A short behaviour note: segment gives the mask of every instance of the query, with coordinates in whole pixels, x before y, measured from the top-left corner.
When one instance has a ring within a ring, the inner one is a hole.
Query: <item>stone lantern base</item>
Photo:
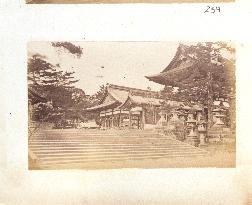
[[[199,132],[199,139],[200,141],[199,146],[202,146],[200,147],[205,146],[207,145],[206,140],[206,132]]]
[[[192,145],[198,147],[200,143],[200,140],[196,133],[195,133],[193,129],[192,128],[189,134],[186,138],[186,141],[187,143]]]

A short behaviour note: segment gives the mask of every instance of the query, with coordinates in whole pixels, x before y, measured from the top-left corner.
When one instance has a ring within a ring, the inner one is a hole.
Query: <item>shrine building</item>
[[[127,87],[109,84],[107,87],[106,94],[104,98],[99,105],[93,107],[87,108],[87,111],[92,112],[99,112],[100,119],[102,128],[127,128],[144,129],[150,127],[155,126],[160,117],[158,113],[163,100],[158,92]],[[170,104],[176,104],[176,102],[171,101]]]

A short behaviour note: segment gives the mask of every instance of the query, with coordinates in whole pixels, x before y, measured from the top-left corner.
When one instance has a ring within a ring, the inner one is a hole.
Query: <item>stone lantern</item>
[[[189,106],[184,106],[186,105],[182,106],[177,110],[184,112],[183,113],[189,114],[188,113],[192,108]]]
[[[185,114],[181,112],[178,114],[180,121],[181,119],[184,123],[186,119],[186,114]]]
[[[166,116],[167,118],[167,113],[163,110],[161,110],[159,114],[160,116],[160,118],[157,123],[157,127],[163,127],[167,125],[167,121]]]
[[[215,116],[216,120],[215,124],[212,126],[217,127],[225,127],[225,122],[224,124],[223,120],[225,116],[226,115],[220,114],[216,114]]]
[[[192,145],[198,147],[200,142],[196,132],[195,133],[195,128],[192,127],[189,134],[186,139],[187,142]]]
[[[190,144],[194,146],[198,146],[199,144],[199,139],[196,132],[195,131],[196,126],[197,122],[194,118],[194,113],[191,109],[188,114],[187,121],[186,120],[187,129],[187,131],[188,129],[187,134],[189,130],[189,133],[186,138],[186,141]]]
[[[170,120],[172,121],[176,121],[181,120],[179,118],[179,114],[180,112],[175,110],[171,112],[172,114],[172,116]]]
[[[202,120],[198,122],[198,132],[199,134],[200,146],[204,146],[206,143],[206,132],[207,134],[206,125],[207,123],[204,121]]]
[[[188,111],[192,109],[191,108],[190,106],[184,106],[180,109],[186,110],[184,111]]]
[[[168,122],[167,127],[167,131],[171,133],[175,136],[177,140],[181,140],[181,141],[185,139],[184,130],[185,132],[184,125],[184,121],[179,118],[179,116],[180,112],[178,110],[174,110],[170,113],[172,114],[171,118]]]
[[[189,112],[188,115],[187,119],[186,124],[188,127],[195,127],[197,122],[194,118],[194,113],[193,112]]]
[[[226,115],[222,116],[224,114],[224,110],[220,108],[215,108],[217,109],[213,109],[212,114],[213,112],[213,122],[216,123],[218,121],[220,120],[217,118],[222,118]]]
[[[203,109],[198,105],[194,105],[196,106],[193,106],[194,111],[195,109],[196,115],[196,120],[199,121],[200,121],[200,120],[203,116]]]

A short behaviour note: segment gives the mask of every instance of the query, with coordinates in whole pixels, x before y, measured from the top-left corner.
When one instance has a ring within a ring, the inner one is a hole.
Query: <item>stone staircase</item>
[[[168,137],[160,135],[151,131],[139,130],[120,131],[120,130],[107,131],[95,130],[45,130],[36,132],[32,137],[29,143],[29,150],[35,157],[38,164],[41,169],[57,169],[62,167],[71,169],[77,165],[85,166],[85,164],[100,162],[104,162],[132,160],[155,159],[162,158],[189,157],[202,156],[208,153],[204,150]]]
[[[208,132],[209,142],[231,142],[235,141],[235,132],[231,130],[229,129],[231,128],[216,127],[212,127]]]

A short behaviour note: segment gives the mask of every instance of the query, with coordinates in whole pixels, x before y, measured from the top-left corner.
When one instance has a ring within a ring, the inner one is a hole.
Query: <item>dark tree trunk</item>
[[[212,127],[213,123],[213,118],[212,114],[213,106],[213,95],[212,80],[212,75],[211,71],[209,72],[208,73],[208,77],[207,75],[208,81],[208,97],[207,101],[208,113],[208,119],[207,126],[208,130]]]

